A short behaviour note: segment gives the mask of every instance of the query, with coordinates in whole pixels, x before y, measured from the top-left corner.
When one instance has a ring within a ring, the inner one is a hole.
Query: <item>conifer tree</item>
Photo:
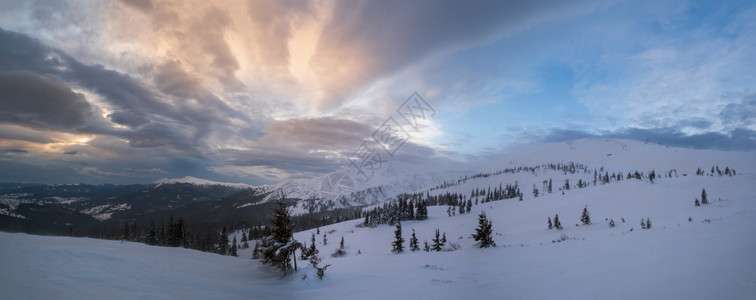
[[[327,245],[327,240],[328,242],[327,237],[325,233],[323,236],[323,244],[324,246]]]
[[[260,244],[256,242],[255,244],[255,248],[254,246],[252,254],[252,259],[259,259],[260,257]]]
[[[610,227],[614,227],[615,225],[614,221],[612,220],[614,219],[610,220],[610,224],[609,222]]]
[[[583,213],[582,211],[581,221],[583,225],[587,225],[591,224],[589,213],[587,209],[587,204],[584,208]]]
[[[486,216],[485,212],[481,212],[479,216],[479,223],[475,233],[473,237],[476,242],[476,246],[480,248],[485,248],[496,245],[492,238],[492,223]]]
[[[694,203],[696,207],[700,206],[702,204],[700,203],[698,198],[695,198],[695,202]]]
[[[441,251],[442,249],[443,244],[442,244],[440,236],[440,230],[438,229],[437,228],[435,232],[435,236],[432,240],[433,244],[432,249],[434,251]]]
[[[558,217],[558,214],[556,214],[554,220],[554,227],[557,229],[562,229],[562,227]]]
[[[343,235],[340,242],[340,246],[332,255],[332,257],[341,257],[346,255],[346,251],[344,249],[344,239]]]
[[[706,191],[704,190],[706,189],[702,189],[701,196],[701,203],[704,204],[708,204],[708,200]]]
[[[309,257],[319,254],[317,253],[319,252],[316,247],[315,234],[313,233],[311,237],[311,244],[307,254],[308,258]]]
[[[549,230],[553,229],[553,226],[552,221],[550,217],[548,217],[547,224],[548,224],[548,228]]]
[[[227,255],[229,252],[229,241],[227,231],[225,226],[222,226],[221,233],[218,241],[217,248],[217,253],[223,255]]]
[[[293,229],[294,225],[291,221],[290,212],[287,207],[285,202],[285,198],[282,194],[277,202],[277,206],[274,210],[274,215],[272,220],[271,235],[264,237],[262,247],[263,263],[270,264],[282,271],[285,276],[292,269],[292,260],[289,258],[294,256],[295,250],[301,246],[293,237]],[[296,257],[294,260],[294,269],[296,272]]]
[[[423,249],[425,252],[429,252],[431,249],[429,244],[427,240],[424,240],[424,245]]]
[[[238,257],[237,248],[237,241],[235,236],[234,235],[233,239],[229,253],[230,256]]]
[[[641,227],[642,229],[646,229],[646,225],[645,220],[641,219]]]
[[[147,242],[147,244],[152,245],[156,245],[157,243],[157,237],[155,225],[154,221],[151,221],[150,224],[148,231]]]
[[[401,222],[398,222],[396,228],[395,232],[394,230],[395,235],[395,239],[393,243],[392,241],[392,245],[393,247],[392,252],[396,253],[400,253],[403,252],[404,248],[403,244],[404,240],[402,236],[402,233]]]
[[[646,229],[651,229],[652,224],[651,223],[650,219],[648,217],[646,220]]]
[[[409,244],[410,246],[410,250],[414,252],[419,250],[418,240],[416,237],[415,231],[416,230],[412,229],[412,233]]]
[[[447,242],[445,231],[442,235],[441,241],[440,242],[440,246],[443,247],[444,247]]]

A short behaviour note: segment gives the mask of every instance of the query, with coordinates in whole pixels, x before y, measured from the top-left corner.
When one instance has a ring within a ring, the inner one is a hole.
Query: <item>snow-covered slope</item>
[[[9,298],[83,298],[298,299],[388,299],[392,298],[435,299],[484,298],[511,299],[587,298],[592,299],[756,299],[756,159],[754,154],[667,148],[663,146],[629,141],[582,140],[569,143],[539,145],[510,154],[506,160],[491,163],[491,171],[518,166],[542,166],[549,163],[572,162],[585,165],[590,169],[604,167],[609,173],[656,170],[660,177],[656,181],[629,179],[558,192],[557,185],[568,178],[573,185],[579,179],[592,180],[593,172],[567,172],[543,169],[494,175],[435,190],[431,193],[457,192],[469,195],[471,188],[518,182],[525,196],[522,202],[514,199],[475,204],[471,213],[448,217],[445,206],[429,207],[429,220],[402,222],[406,247],[413,229],[419,240],[431,242],[435,229],[445,232],[449,243],[459,244],[459,251],[391,253],[394,226],[356,227],[362,220],[349,221],[295,233],[295,239],[310,244],[310,236],[317,231],[316,244],[323,259],[320,265],[331,264],[323,280],[317,280],[314,268],[305,261],[297,261],[300,269],[295,275],[280,279],[275,271],[250,259],[251,250],[241,250],[239,259],[183,249],[152,247],[138,244],[70,238],[32,236],[0,233],[0,290]],[[479,212],[485,212],[493,223],[495,248],[477,249],[471,236],[475,229]],[[554,179],[554,191],[533,197],[529,188],[536,182],[539,186],[546,177]],[[709,175],[711,166],[736,168],[736,176]],[[546,221],[558,214],[564,230],[547,230]],[[339,258],[331,257],[343,236],[347,255]],[[593,224],[576,226],[586,205]],[[711,203],[696,207],[693,200],[700,197],[704,188]],[[640,229],[640,220],[651,219],[652,229]],[[705,169],[706,176],[695,175],[698,167]],[[672,170],[676,170],[676,176],[662,175]],[[610,228],[609,219],[617,224]]]
[[[188,183],[191,184],[207,186],[213,186],[215,185],[224,186],[242,189],[249,188],[253,188],[253,186],[241,183],[231,183],[219,182],[203,179],[198,178],[190,176],[186,176],[182,178],[174,178],[172,179],[164,178],[157,181],[154,183],[161,184]]]

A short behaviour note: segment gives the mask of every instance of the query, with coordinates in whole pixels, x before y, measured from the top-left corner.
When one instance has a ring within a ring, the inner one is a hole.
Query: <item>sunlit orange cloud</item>
[[[103,35],[104,47],[107,51],[141,57],[146,70],[158,68],[166,61],[178,62],[188,74],[201,79],[201,86],[218,95],[226,93],[250,93],[255,101],[290,101],[305,115],[333,106],[335,99],[342,100],[355,83],[364,80],[363,70],[367,65],[359,46],[346,49],[327,50],[329,46],[321,40],[322,30],[329,20],[334,5],[332,1],[247,1],[235,0],[215,2],[190,0],[186,1],[155,1],[149,6],[137,7],[119,2],[111,5]],[[144,73],[149,81],[150,71]],[[324,57],[315,58],[316,54]]]

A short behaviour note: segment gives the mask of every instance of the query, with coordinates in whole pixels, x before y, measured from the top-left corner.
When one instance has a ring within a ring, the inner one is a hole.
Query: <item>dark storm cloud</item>
[[[84,125],[91,112],[91,107],[82,95],[72,92],[61,79],[54,76],[44,77],[25,71],[0,72],[0,122],[7,122],[36,127],[53,128],[59,128],[69,130],[74,130]]]
[[[181,69],[179,65],[169,62],[157,67],[156,76],[157,91],[135,78],[103,67],[86,65],[58,50],[48,47],[29,37],[0,29],[0,85],[3,89],[0,120],[26,126],[46,126],[70,132],[108,134],[127,139],[133,147],[169,147],[194,155],[200,153],[201,141],[215,128],[229,128],[231,119],[247,122],[247,118],[206,90],[193,78]],[[91,107],[83,96],[72,92],[68,85],[74,85],[94,92],[101,96],[114,112],[106,116],[110,121],[128,127],[128,129],[114,128],[98,116],[87,120],[91,113]],[[195,102],[186,102],[185,98],[193,98]]]

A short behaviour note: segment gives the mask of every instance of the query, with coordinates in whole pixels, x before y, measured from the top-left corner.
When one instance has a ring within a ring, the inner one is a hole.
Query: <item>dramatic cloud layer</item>
[[[329,0],[303,1],[165,1],[161,0],[81,1],[0,1],[0,181],[53,182],[149,182],[164,177],[194,177],[259,184],[322,174],[349,167],[348,159],[390,117],[399,118],[397,108],[415,91],[427,100],[437,114],[424,120],[392,160],[422,166],[472,161],[518,142],[553,141],[592,136],[630,138],[688,147],[756,152],[756,6],[748,1],[701,2],[697,1],[351,1]]]

